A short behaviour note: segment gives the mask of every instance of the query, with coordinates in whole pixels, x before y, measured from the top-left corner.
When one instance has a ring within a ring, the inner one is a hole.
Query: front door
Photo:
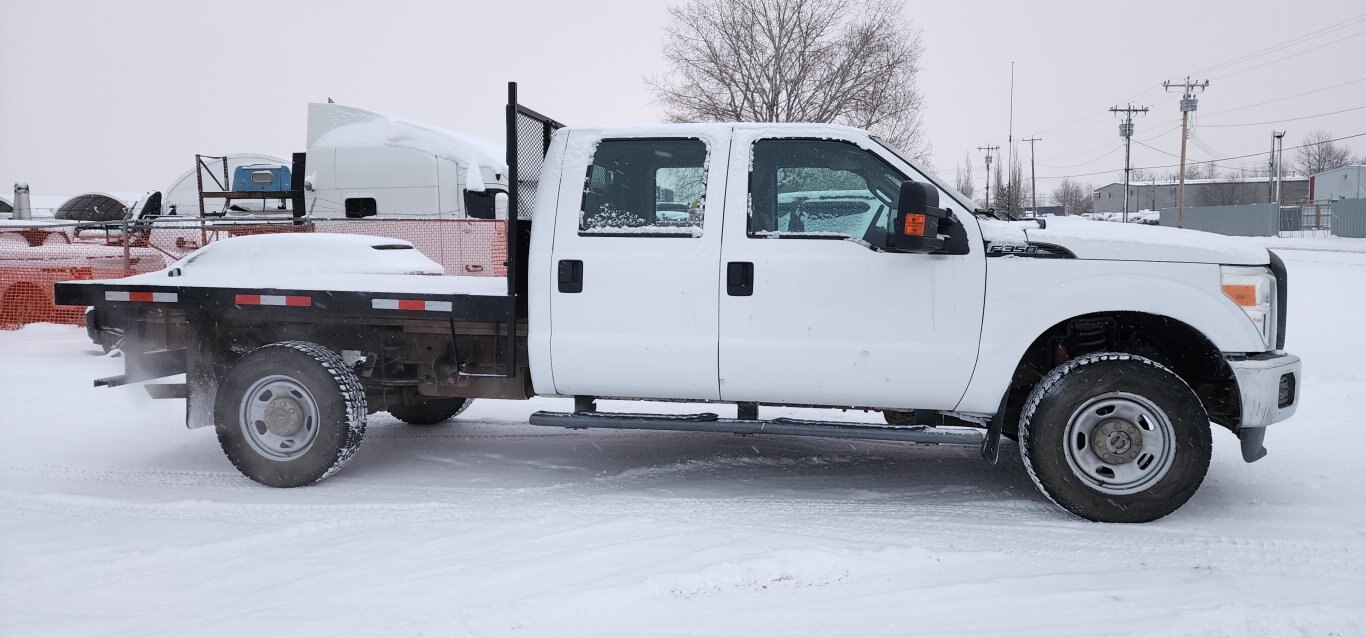
[[[717,361],[720,232],[728,152],[725,140],[702,136],[647,139],[590,139],[592,132],[571,132],[567,147],[585,150],[580,157],[567,153],[551,258],[558,279],[551,290],[551,365],[557,394],[712,400],[719,399]]]
[[[753,279],[751,287],[722,287],[720,300],[720,391],[723,400],[818,405],[951,410],[958,402],[972,375],[982,319],[986,263],[980,241],[965,256],[902,254],[881,251],[902,180],[928,181],[910,166],[868,138],[828,139],[771,137],[739,129],[732,142],[728,199],[721,258],[723,271]],[[940,200],[961,217],[967,212],[944,193]]]

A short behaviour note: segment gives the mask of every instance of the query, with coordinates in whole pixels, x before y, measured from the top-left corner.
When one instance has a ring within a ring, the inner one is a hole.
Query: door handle
[[[580,260],[560,260],[558,263],[558,290],[562,293],[581,293],[583,289],[583,262]]]
[[[752,262],[727,262],[727,295],[732,296],[752,296],[754,287],[754,266]]]

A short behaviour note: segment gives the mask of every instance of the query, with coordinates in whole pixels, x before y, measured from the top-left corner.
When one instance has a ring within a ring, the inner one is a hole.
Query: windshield
[[[935,176],[932,172],[924,170],[917,162],[888,142],[876,136],[871,135],[872,139],[906,163],[919,174],[937,187],[967,211],[975,211],[978,207],[972,200]]]

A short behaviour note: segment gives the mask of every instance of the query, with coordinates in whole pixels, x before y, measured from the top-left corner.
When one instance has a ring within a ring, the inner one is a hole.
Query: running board
[[[781,435],[910,442],[921,444],[982,445],[986,435],[983,430],[951,426],[884,426],[869,424],[783,418],[768,420],[723,419],[712,413],[672,415],[589,412],[559,412],[537,411],[530,416],[529,423],[533,425],[577,429],[598,428],[709,432],[716,433]]]

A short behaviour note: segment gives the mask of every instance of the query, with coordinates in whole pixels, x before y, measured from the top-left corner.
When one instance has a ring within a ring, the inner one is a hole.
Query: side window
[[[377,215],[377,204],[375,198],[348,198],[344,200],[345,214],[347,218],[362,218]]]
[[[704,211],[706,144],[699,139],[635,139],[631,140],[603,140],[598,144],[586,177],[579,229],[581,235],[609,235],[696,236],[701,234]]]
[[[751,237],[852,238],[877,246],[883,244],[904,176],[877,156],[851,143],[829,140],[797,139],[764,139],[753,143],[750,181],[750,211],[748,233]]]

